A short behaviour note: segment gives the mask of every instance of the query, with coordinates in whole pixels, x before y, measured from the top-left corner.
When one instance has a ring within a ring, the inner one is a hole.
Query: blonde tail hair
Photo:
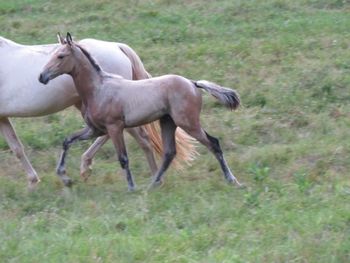
[[[175,135],[176,141],[176,149],[177,153],[175,158],[173,162],[176,168],[182,168],[184,163],[188,164],[196,158],[199,154],[196,150],[196,140],[194,139],[181,129],[177,128]],[[152,77],[146,70],[140,58],[132,48],[125,44],[119,43],[117,44],[122,51],[129,59],[131,61],[133,74],[133,80],[147,79]],[[158,156],[158,157],[162,157],[163,153],[163,147],[160,132],[159,120],[155,122],[151,123],[143,126],[146,130],[154,150]]]

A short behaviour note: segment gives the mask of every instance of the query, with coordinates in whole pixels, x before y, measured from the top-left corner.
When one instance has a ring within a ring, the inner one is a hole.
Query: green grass
[[[84,125],[77,111],[69,109],[61,113],[39,118],[13,119],[16,129],[34,166],[43,180],[35,192],[27,192],[25,175],[19,163],[9,150],[4,140],[0,137],[0,262],[307,262],[350,262],[350,184],[349,180],[350,160],[350,103],[349,2],[341,0],[280,0],[160,1],[116,1],[106,0],[69,1],[17,0],[0,2],[1,35],[20,43],[33,44],[54,42],[56,32],[71,32],[79,39],[90,37],[127,43],[137,51],[149,72],[154,75],[177,73],[193,79],[207,79],[238,89],[244,106],[237,112],[228,112],[205,94],[202,116],[203,126],[213,135],[219,138],[228,162],[238,178],[246,184],[246,189],[237,189],[225,183],[216,160],[202,147],[197,147],[201,154],[191,167],[178,171],[171,169],[167,172],[165,185],[154,191],[145,191],[150,181],[148,167],[142,152],[131,138],[127,137],[130,162],[139,190],[135,193],[128,193],[126,183],[115,157],[113,146],[109,143],[100,151],[95,161],[93,175],[86,184],[79,180],[80,154],[90,145],[85,142],[72,147],[67,165],[69,174],[77,183],[72,189],[65,189],[53,173],[63,137]]]

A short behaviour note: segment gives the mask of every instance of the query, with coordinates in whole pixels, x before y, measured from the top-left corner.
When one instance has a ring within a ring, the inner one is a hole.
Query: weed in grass
[[[311,189],[314,184],[311,180],[308,174],[305,172],[300,171],[293,174],[294,180],[297,185],[300,192],[305,193]]]
[[[260,185],[268,178],[270,169],[268,166],[262,166],[262,165],[258,163],[259,164],[254,164],[249,168],[249,172],[253,177],[254,180]]]

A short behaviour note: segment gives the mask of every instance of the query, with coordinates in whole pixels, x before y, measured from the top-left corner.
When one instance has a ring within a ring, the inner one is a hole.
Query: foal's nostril
[[[44,77],[45,76],[41,73],[39,76],[39,82],[44,83],[42,84],[47,84],[48,83],[48,79]]]

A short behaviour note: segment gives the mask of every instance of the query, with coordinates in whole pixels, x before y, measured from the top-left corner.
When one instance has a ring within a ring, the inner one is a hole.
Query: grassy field
[[[201,156],[189,166],[179,171],[172,169],[167,172],[165,185],[154,191],[146,191],[150,180],[148,167],[143,154],[134,141],[127,137],[130,162],[138,187],[136,193],[128,193],[126,183],[110,143],[103,148],[96,158],[92,176],[87,183],[81,182],[79,176],[80,154],[90,145],[84,142],[72,147],[68,163],[69,174],[77,182],[72,189],[65,189],[54,172],[61,143],[65,136],[83,125],[78,113],[73,109],[42,118],[12,119],[30,158],[43,181],[35,192],[27,192],[25,174],[16,158],[10,152],[4,140],[0,138],[0,262],[227,262],[350,262],[350,89],[350,3],[344,0],[250,0],[246,1],[234,0],[204,1],[196,0],[140,0],[122,1],[102,0],[70,1],[18,0],[8,1],[0,0],[1,36],[26,44],[50,43],[56,41],[55,33],[69,31],[79,39],[90,37],[127,43],[137,51],[149,72],[154,75],[169,73],[180,74],[192,79],[208,79],[238,90],[244,105],[238,112],[227,111],[205,94],[202,118],[203,125],[212,134],[220,139],[229,164],[238,178],[246,184],[246,189],[238,189],[226,184],[215,159],[203,147],[197,146]]]

